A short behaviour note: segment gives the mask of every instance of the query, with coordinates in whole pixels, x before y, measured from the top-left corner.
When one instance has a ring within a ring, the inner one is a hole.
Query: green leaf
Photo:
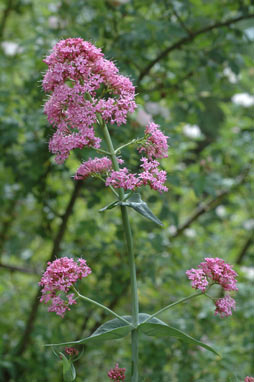
[[[76,378],[76,371],[74,366],[72,362],[66,358],[66,357],[62,352],[58,353],[61,355],[63,368],[63,378],[65,382],[73,382]]]
[[[142,313],[139,316],[139,331],[140,331],[148,336],[163,337],[169,336],[177,338],[187,343],[200,346],[214,353],[219,356],[220,356],[213,348],[200,341],[195,339],[187,334],[178,329],[175,328],[168,325],[164,322],[154,317],[150,321],[144,322],[150,315]]]
[[[164,224],[152,213],[147,204],[141,199],[141,195],[138,193],[134,193],[128,200],[123,202],[119,202],[120,205],[127,206],[132,208],[142,215],[148,219],[161,226]]]
[[[109,209],[112,209],[118,205],[119,205],[119,201],[115,201],[111,203],[100,209],[99,212],[103,212]]]
[[[97,343],[109,340],[112,340],[122,338],[128,335],[132,328],[131,321],[131,316],[124,316],[125,319],[130,322],[130,325],[124,324],[125,323],[118,319],[114,319],[107,322],[103,324],[90,336],[80,340],[56,344],[48,344],[45,346],[58,346],[74,344],[79,344],[91,342],[92,343]]]

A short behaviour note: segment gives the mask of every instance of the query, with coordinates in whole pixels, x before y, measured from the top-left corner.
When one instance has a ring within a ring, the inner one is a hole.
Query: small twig
[[[175,16],[182,27],[187,33],[190,36],[192,36],[193,32],[192,34],[192,31],[190,31],[181,18],[177,12],[172,5],[172,11]]]
[[[216,197],[205,203],[203,203],[195,209],[193,213],[186,220],[183,224],[179,226],[175,233],[170,236],[171,240],[177,237],[184,231],[195,221],[202,215],[208,211],[216,207],[221,201],[224,197],[231,193],[234,189],[242,184],[245,180],[249,172],[250,168],[249,166],[248,168],[243,171],[242,174],[237,177],[236,180],[235,184],[228,190],[226,190],[220,191]]]
[[[148,64],[141,72],[137,81],[138,85],[142,80],[150,71],[154,66],[156,64],[162,59],[168,56],[172,51],[180,49],[186,44],[191,42],[199,36],[206,33],[219,28],[226,27],[238,22],[252,18],[254,18],[254,14],[250,14],[248,15],[244,15],[233,18],[223,22],[218,22],[195,31],[192,34],[182,38],[177,41],[159,53],[157,57]]]
[[[11,272],[19,272],[27,274],[37,275],[41,275],[41,272],[39,272],[33,269],[25,268],[17,266],[15,266],[7,264],[0,263],[0,268],[2,268],[10,271]]]
[[[254,242],[254,230],[251,234],[251,236],[247,239],[238,255],[236,259],[236,263],[237,265],[241,265],[243,261],[244,257],[246,254],[249,248]]]

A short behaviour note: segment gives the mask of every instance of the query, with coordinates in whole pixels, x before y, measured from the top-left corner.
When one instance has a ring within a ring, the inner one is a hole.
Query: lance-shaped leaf
[[[117,201],[112,202],[99,210],[99,212],[103,212],[109,209],[112,209],[118,205],[119,205],[119,201],[115,200]]]
[[[67,359],[67,358],[64,354],[60,352],[59,355],[60,353],[62,361],[63,369],[63,378],[64,382],[73,382],[76,378],[76,371],[74,366],[71,360]]]
[[[130,324],[128,325],[123,322],[117,318],[106,322],[99,327],[97,329],[92,335],[83,339],[76,341],[64,342],[66,343],[50,344],[45,346],[58,346],[75,344],[92,343],[97,343],[105,341],[110,340],[118,339],[127,336],[133,327],[131,324],[131,316],[123,316]]]
[[[147,336],[164,337],[168,336],[177,338],[187,343],[200,346],[214,353],[219,356],[220,356],[213,348],[206,344],[200,341],[195,339],[182,331],[176,328],[172,327],[168,325],[164,322],[154,317],[150,321],[146,321],[149,316],[148,314],[141,313],[139,316],[139,331],[147,335]]]
[[[161,226],[164,224],[152,213],[152,212],[146,203],[141,199],[141,195],[138,193],[134,193],[130,198],[125,201],[121,202],[119,202],[120,205],[127,206],[132,208],[142,215],[148,219]]]

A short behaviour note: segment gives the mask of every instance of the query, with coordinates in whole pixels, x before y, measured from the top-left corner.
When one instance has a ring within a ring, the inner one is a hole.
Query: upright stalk
[[[138,318],[139,308],[137,288],[136,273],[135,259],[134,255],[132,234],[128,216],[127,206],[121,206],[121,211],[122,219],[125,235],[127,246],[129,262],[131,283],[131,295],[132,317],[132,323],[134,327],[131,332],[132,350],[132,363],[131,382],[138,382],[138,332],[137,328],[138,324]],[[102,126],[105,139],[109,152],[110,152],[114,170],[117,171],[119,170],[119,166],[117,160],[115,152],[109,132],[105,123],[103,123]],[[124,197],[124,190],[119,188],[119,198],[122,200]]]

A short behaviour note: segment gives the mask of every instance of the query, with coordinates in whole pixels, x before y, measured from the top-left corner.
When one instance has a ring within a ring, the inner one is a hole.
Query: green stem
[[[146,319],[143,323],[145,323],[147,322],[158,315],[171,308],[177,305],[192,299],[205,293],[201,292],[199,292],[194,294],[179,300],[173,303],[172,303],[161,309]]]
[[[135,259],[134,255],[132,234],[128,216],[127,207],[125,206],[121,206],[122,221],[125,233],[126,241],[127,245],[129,262],[131,283],[131,295],[132,317],[132,323],[134,327],[131,332],[132,346],[132,371],[131,382],[138,382],[138,328],[137,330],[138,323],[138,319],[139,309],[137,288],[136,273]],[[109,152],[110,152],[114,170],[119,172],[119,166],[117,160],[116,153],[113,146],[109,132],[105,123],[101,124],[107,145]],[[119,190],[119,196],[120,200],[124,200],[124,191],[121,187]]]
[[[111,154],[109,152],[102,149],[96,148],[91,147],[91,148],[100,153],[105,155],[109,155],[110,157]]]
[[[118,198],[119,196],[117,192],[115,190],[110,184],[109,187],[115,196]],[[102,181],[104,183],[105,183],[105,179],[103,179],[103,177],[97,174],[96,177]]]
[[[79,298],[80,298],[97,306],[103,309],[109,313],[113,315],[120,320],[129,326],[131,324],[127,320],[120,316],[115,312],[108,308],[102,304],[98,303],[98,302],[80,294],[77,289],[73,286],[72,287],[73,289]]]
[[[117,148],[114,152],[116,154],[122,150],[124,148],[132,144],[141,142],[144,138],[140,139],[134,139],[127,143]]]

